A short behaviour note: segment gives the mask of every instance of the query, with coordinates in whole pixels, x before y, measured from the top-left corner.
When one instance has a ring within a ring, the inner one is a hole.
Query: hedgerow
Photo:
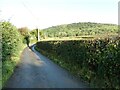
[[[120,88],[120,66],[120,38],[115,39],[115,40],[108,38],[104,39],[88,40],[80,40],[62,41],[41,41],[37,43],[36,44],[36,49],[45,55],[47,55],[52,60],[57,63],[61,66],[65,68],[72,73],[78,77],[82,78],[89,83],[91,87],[111,88]]]
[[[0,22],[0,30],[2,33],[2,79],[3,87],[5,83],[9,78],[13,72],[15,68],[15,67],[17,64],[19,60],[19,56],[21,52],[23,44],[22,41],[22,37],[18,31],[16,27],[9,22],[3,21],[5,22]]]

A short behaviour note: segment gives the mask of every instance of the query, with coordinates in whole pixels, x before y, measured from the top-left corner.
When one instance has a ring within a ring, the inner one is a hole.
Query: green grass
[[[92,35],[85,35],[73,37],[60,37],[62,38],[58,37],[50,37],[52,38],[48,37],[43,39],[42,37],[41,41],[57,41],[55,40],[60,41],[73,40],[90,40],[99,39],[103,39],[108,37],[112,37],[112,38],[117,36],[119,34],[115,33],[108,33],[110,34],[106,34]]]

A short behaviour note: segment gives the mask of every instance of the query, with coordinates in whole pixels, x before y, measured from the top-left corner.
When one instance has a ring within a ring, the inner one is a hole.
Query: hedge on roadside
[[[21,52],[22,46],[22,37],[18,31],[16,27],[9,22],[3,21],[5,22],[0,22],[0,29],[2,33],[2,83],[4,87],[5,82],[6,82],[13,72],[15,67],[19,60],[20,50]]]
[[[2,22],[2,59],[3,61],[6,60],[7,57],[9,56],[10,57],[17,54],[19,50],[20,45],[22,44],[21,37],[21,36],[16,27],[11,24],[12,23],[6,22]]]
[[[36,43],[36,49],[46,55],[61,66],[65,68],[77,76],[82,78],[90,83],[91,87],[95,87],[120,88],[120,66],[120,38],[115,39],[115,40],[107,38],[108,39],[94,40],[80,40],[62,41],[43,41]]]

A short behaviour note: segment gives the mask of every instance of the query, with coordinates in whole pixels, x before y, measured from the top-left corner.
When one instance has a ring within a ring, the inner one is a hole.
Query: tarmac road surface
[[[54,63],[46,57],[41,54],[34,49],[35,44],[32,48],[32,50],[27,47],[28,48],[25,48],[21,56],[21,61],[16,68],[14,73],[8,81],[5,86],[5,88],[88,88],[88,85],[83,82],[79,80],[73,76],[68,72]]]

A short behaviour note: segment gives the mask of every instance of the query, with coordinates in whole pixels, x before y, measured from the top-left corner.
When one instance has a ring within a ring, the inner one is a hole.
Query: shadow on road
[[[36,45],[32,45],[29,50],[28,46],[23,52],[21,57],[21,61],[17,68],[16,68],[14,73],[11,77],[6,84],[5,88],[87,88],[88,86],[83,82],[78,80],[68,72],[62,68],[55,64],[50,60],[46,57],[41,54],[34,49],[34,46]]]

